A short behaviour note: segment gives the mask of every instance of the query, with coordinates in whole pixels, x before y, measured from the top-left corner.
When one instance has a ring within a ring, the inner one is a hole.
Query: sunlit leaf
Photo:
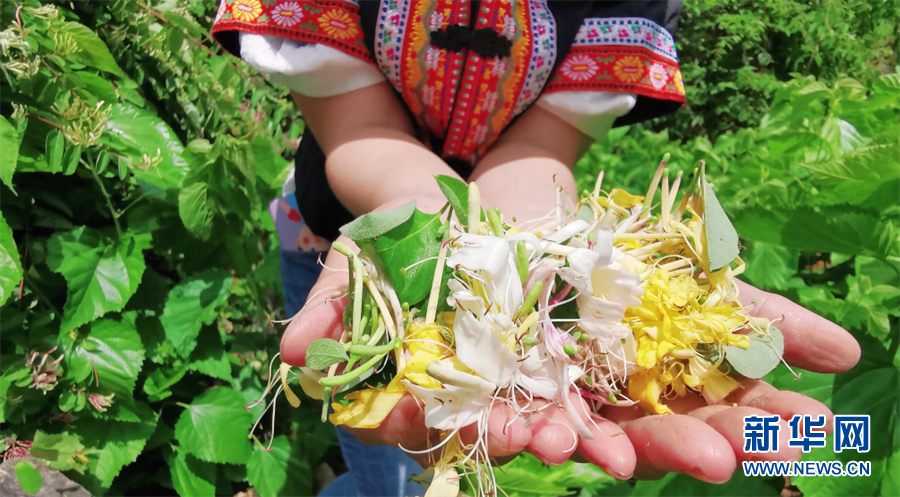
[[[369,213],[359,217],[353,221],[340,228],[342,234],[355,241],[367,240],[376,238],[401,225],[412,217],[415,210],[415,200],[388,211],[382,211]]]
[[[120,396],[130,397],[133,391],[143,364],[145,352],[140,338],[132,322],[125,319],[119,321],[104,319],[81,328],[77,333],[77,338],[73,339],[68,333],[61,333],[60,340],[65,352],[64,364],[68,369],[68,375],[79,383],[89,378],[92,385],[109,390]]]
[[[68,295],[61,327],[63,332],[71,330],[111,312],[121,310],[137,289],[145,267],[143,252],[150,244],[150,235],[126,233],[118,240],[111,240],[96,230],[84,226],[68,232],[56,233],[50,238],[47,254],[47,265],[55,272],[62,274],[68,283]]]
[[[271,450],[267,451],[258,445],[254,447],[254,451],[247,463],[247,480],[262,497],[312,495],[312,471],[303,453],[298,451],[285,436],[281,435],[273,439]]]
[[[248,435],[252,420],[252,414],[244,408],[246,402],[241,394],[230,388],[217,388],[208,391],[193,400],[181,414],[175,427],[175,435],[183,449],[203,461],[218,463],[245,464],[252,453]]]
[[[736,373],[748,378],[758,379],[763,377],[779,365],[784,352],[784,338],[781,332],[774,326],[770,326],[766,334],[761,334],[755,331],[749,332],[750,346],[746,349],[734,346],[725,346],[725,357],[727,362]]]
[[[216,480],[217,474],[215,465],[198,459],[179,448],[175,450],[174,454],[167,459],[172,477],[172,484],[178,494],[182,497],[204,497],[216,495]]]
[[[12,183],[12,178],[15,171],[18,160],[19,148],[19,138],[16,130],[5,117],[0,116],[0,150],[2,150],[2,154],[0,154],[0,180],[15,193]]]
[[[210,270],[188,279],[183,280],[169,292],[163,313],[160,319],[167,339],[181,357],[188,357],[196,345],[196,339],[203,325],[209,325],[215,320],[219,309],[225,303],[231,288],[232,280],[230,275],[222,271]]]
[[[77,46],[78,50],[66,56],[71,60],[120,76],[125,76],[116,62],[105,43],[90,28],[75,22],[64,22],[59,28],[60,34],[70,36]]]
[[[14,468],[15,475],[22,490],[28,494],[37,494],[41,489],[43,482],[43,478],[36,468],[29,461],[24,461],[16,464]]]
[[[376,239],[374,246],[398,295],[399,301],[415,304],[425,298],[430,290],[441,240],[438,234],[441,223],[440,214],[425,214],[415,209],[412,218]]]
[[[7,224],[2,214],[0,214],[0,305],[5,304],[15,292],[22,278],[22,269],[18,249],[11,230]]]

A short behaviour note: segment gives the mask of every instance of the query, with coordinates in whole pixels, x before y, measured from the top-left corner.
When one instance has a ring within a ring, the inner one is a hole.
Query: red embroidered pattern
[[[644,47],[634,46],[597,45],[573,47],[556,72],[546,89],[545,93],[564,91],[608,91],[633,93],[659,99],[685,102],[685,94],[681,72],[677,63]]]
[[[333,0],[307,1],[301,0],[222,0],[212,30],[214,37],[218,32],[237,31],[270,35],[302,42],[326,45],[374,64],[374,60],[365,44],[357,6],[350,3]]]

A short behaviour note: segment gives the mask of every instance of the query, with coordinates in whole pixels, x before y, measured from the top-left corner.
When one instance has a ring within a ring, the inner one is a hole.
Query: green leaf
[[[222,380],[229,381],[233,378],[231,365],[224,347],[221,335],[218,330],[212,327],[204,327],[198,338],[198,344],[191,354],[187,369],[192,371],[196,371]]]
[[[126,232],[118,242],[106,238],[98,231],[85,227],[79,227],[72,231],[54,234],[50,239],[47,252],[47,264],[50,269],[64,276],[68,284],[68,295],[60,331],[65,332],[79,327],[110,312],[120,311],[138,288],[145,266],[142,251],[150,247],[150,236],[146,234],[136,235]]]
[[[175,427],[175,434],[181,447],[201,460],[209,462],[220,463],[242,464],[246,463],[251,453],[251,446],[248,437],[252,416],[244,407],[246,403],[242,395],[231,388],[217,388],[206,392],[195,399],[181,414]]]
[[[851,276],[846,279],[849,291],[845,299],[846,311],[843,315],[842,324],[849,327],[863,328],[871,335],[881,340],[889,340],[891,321],[890,316],[899,316],[900,312],[896,304],[900,294],[900,290],[895,283],[874,285],[867,274],[862,274],[857,264],[857,276]],[[895,273],[887,269],[889,277],[895,277]]]
[[[2,214],[0,214],[0,306],[4,305],[14,293],[22,279],[23,273],[17,246],[14,239],[13,234]]]
[[[67,176],[75,173],[77,169],[81,155],[81,146],[70,146],[66,148],[62,161],[62,173]]]
[[[340,363],[349,360],[343,346],[338,342],[332,339],[322,338],[315,341],[308,347],[306,355],[306,366],[316,370],[321,370],[329,367],[334,364]]]
[[[173,486],[178,494],[183,497],[212,497],[216,495],[216,465],[201,461],[181,449],[177,449],[173,455],[167,459],[170,469]]]
[[[29,461],[24,461],[15,465],[14,470],[21,489],[26,493],[31,494],[37,494],[41,489],[43,482],[41,474],[38,471]]]
[[[208,240],[211,231],[214,214],[214,202],[208,192],[208,186],[206,182],[198,181],[180,190],[178,196],[178,209],[179,215],[186,228],[194,234],[203,240]]]
[[[770,324],[767,336],[752,330],[747,336],[751,339],[749,348],[744,349],[734,346],[725,346],[725,358],[729,365],[738,373],[748,378],[758,379],[763,377],[778,366],[784,353],[784,338],[779,329]]]
[[[900,465],[900,451],[896,451],[886,460],[885,465],[886,470],[882,480],[879,495],[886,497],[900,495],[900,471],[895,471]]]
[[[716,271],[726,266],[740,255],[738,234],[718,200],[713,189],[707,181],[704,170],[701,166],[700,175],[704,213],[704,230],[706,237],[705,243],[708,253],[709,267],[710,271]]]
[[[69,470],[71,466],[68,461],[75,456],[83,451],[84,447],[77,437],[65,432],[50,435],[38,430],[35,434],[30,454],[35,457],[47,461],[51,469],[62,470]]]
[[[15,171],[18,160],[19,148],[19,138],[16,130],[5,117],[0,116],[0,148],[3,152],[0,155],[0,180],[15,193],[12,183],[12,178]]]
[[[128,158],[133,166],[131,170],[135,177],[163,190],[176,187],[190,168],[184,156],[184,148],[171,128],[157,116],[145,110],[125,104],[115,105],[107,123],[107,131],[101,136],[100,141]],[[157,160],[158,163],[147,162]]]
[[[398,295],[400,301],[413,305],[426,298],[430,290],[441,241],[438,232],[441,225],[440,214],[425,214],[415,209],[412,218],[376,239],[374,246]]]
[[[74,22],[64,22],[59,30],[60,35],[70,35],[78,47],[78,51],[71,53],[66,56],[68,60],[86,65],[120,76],[125,76],[113,57],[106,45],[92,30],[81,24]]]
[[[83,445],[96,450],[85,451],[88,458],[88,466],[91,476],[96,479],[92,483],[104,489],[108,488],[124,467],[134,462],[143,451],[147,442],[155,431],[157,415],[145,407],[142,411],[142,421],[137,423],[120,422],[87,418],[79,419],[74,425]]]
[[[115,103],[119,100],[116,90],[111,82],[102,76],[86,71],[76,71],[67,75],[73,78],[72,83],[78,88],[82,89],[100,101],[107,103]]]
[[[441,190],[447,199],[451,206],[455,215],[462,226],[468,226],[468,185],[464,182],[454,177],[443,175],[437,175],[435,178]]]
[[[61,333],[60,341],[65,351],[64,363],[68,370],[67,375],[78,383],[90,377],[96,372],[96,379],[92,378],[90,384],[99,381],[99,387],[113,392],[120,396],[131,397],[144,360],[145,350],[133,323],[125,319],[119,321],[105,319],[92,323],[78,332],[79,338],[74,340],[68,333]]]
[[[165,366],[154,369],[148,376],[144,384],[144,391],[151,397],[151,401],[160,400],[172,394],[166,390],[182,379],[187,372],[187,365],[180,360]]]
[[[218,270],[208,270],[192,278],[183,280],[169,292],[162,315],[160,319],[167,339],[181,357],[188,357],[196,345],[196,340],[202,326],[212,324],[217,317],[219,308],[225,304],[232,286],[232,278],[228,273]]]
[[[716,484],[706,483],[684,474],[669,473],[661,479],[657,480],[638,481],[630,497],[681,497],[685,496],[700,497],[718,497],[722,496],[743,497],[777,496],[784,485],[784,479],[779,477],[772,478],[750,477],[743,476],[739,470],[726,484]],[[844,495],[842,494],[822,494],[826,495]]]
[[[883,367],[868,371],[841,386],[834,394],[832,405],[836,414],[869,414],[871,418],[870,430],[872,434],[871,445],[867,458],[879,458],[886,457],[900,448],[900,430],[897,425],[900,418],[900,371],[891,367]]]
[[[798,378],[786,368],[776,368],[765,377],[766,382],[781,390],[787,390],[800,393],[819,401],[830,407],[832,403],[832,395],[834,387],[834,375],[802,370],[798,368],[792,368],[800,377]]]
[[[800,254],[798,250],[771,244],[751,241],[746,243],[747,249],[742,253],[742,258],[746,264],[746,269],[743,275],[753,285],[766,290],[785,290],[793,283],[799,282],[795,277],[797,272]]]
[[[415,200],[394,209],[388,211],[367,213],[340,228],[340,232],[349,238],[355,241],[369,240],[380,236],[398,227],[410,219],[415,211]]]
[[[267,451],[257,444],[247,464],[247,482],[263,497],[295,496],[302,495],[312,495],[312,472],[308,462],[300,452],[296,450],[285,436],[281,435],[273,439],[271,450]]]
[[[48,167],[48,172],[61,172],[63,169],[63,160],[66,142],[64,136],[59,130],[53,129],[47,135],[45,141],[45,155]]]
[[[805,207],[787,210],[770,211],[759,208],[749,209],[740,213],[735,222],[743,237],[751,240],[785,246],[813,252],[832,252],[879,257],[889,256],[897,250],[896,243],[897,233],[894,225],[869,214],[835,206],[822,208],[815,210]]]

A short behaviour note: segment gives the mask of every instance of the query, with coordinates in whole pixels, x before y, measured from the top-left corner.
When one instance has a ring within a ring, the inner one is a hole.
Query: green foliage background
[[[48,460],[97,495],[232,495],[252,485],[262,496],[313,494],[313,469],[323,461],[341,469],[332,430],[316,420],[315,405],[275,411],[273,451],[263,451],[244,436],[262,408],[243,409],[262,394],[279,337],[267,317],[282,317],[277,239],[266,206],[279,190],[303,124],[287,95],[220,50],[207,35],[216,1],[128,1],[52,3],[29,0],[16,18],[16,2],[0,2],[0,147],[0,326],[0,451],[31,440],[31,453]],[[863,360],[852,371],[835,376],[803,372],[799,381],[782,368],[768,378],[779,388],[797,390],[829,404],[836,413],[872,415],[873,449],[866,454],[815,449],[810,459],[872,460],[873,475],[868,478],[794,478],[806,495],[900,495],[898,308],[900,269],[897,228],[900,199],[900,77],[895,69],[900,19],[895,1],[686,1],[679,46],[690,105],[675,115],[647,125],[614,130],[607,142],[595,145],[575,169],[581,187],[590,188],[599,168],[607,170],[605,182],[640,192],[664,152],[672,153],[671,169],[691,171],[699,159],[707,160],[719,196],[742,235],[750,283],[781,294],[851,329],[863,347]],[[512,495],[778,495],[783,481],[736,476],[725,486],[711,486],[676,474],[654,482],[617,482],[589,465],[570,464],[551,469],[524,455],[506,466],[497,479]],[[274,428],[267,416],[258,435]],[[55,382],[38,373],[60,373]]]

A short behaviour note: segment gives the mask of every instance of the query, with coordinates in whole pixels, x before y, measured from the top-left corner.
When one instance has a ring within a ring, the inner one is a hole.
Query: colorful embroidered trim
[[[642,18],[587,18],[579,29],[572,47],[585,46],[641,46],[649,49],[660,55],[677,62],[678,60],[672,35],[664,28],[650,20]]]
[[[685,95],[681,71],[677,63],[645,47],[609,46],[575,46],[562,63],[545,91],[549,93],[560,91],[608,91],[633,93],[659,99],[685,102]]]
[[[529,8],[530,24],[533,32],[532,53],[526,74],[525,81],[515,107],[514,115],[518,115],[532,104],[540,94],[550,76],[556,60],[557,55],[556,22],[546,3],[546,0],[530,0],[528,4]]]
[[[357,6],[352,2],[340,0],[305,1],[301,0],[221,0],[212,31],[213,35],[219,32],[236,31],[270,35],[302,42],[326,45],[374,64],[374,60],[364,42]]]
[[[375,41],[375,57],[380,68],[397,91],[401,91],[400,71],[402,47],[410,6],[410,0],[386,0],[381,2],[379,16],[376,26]]]

